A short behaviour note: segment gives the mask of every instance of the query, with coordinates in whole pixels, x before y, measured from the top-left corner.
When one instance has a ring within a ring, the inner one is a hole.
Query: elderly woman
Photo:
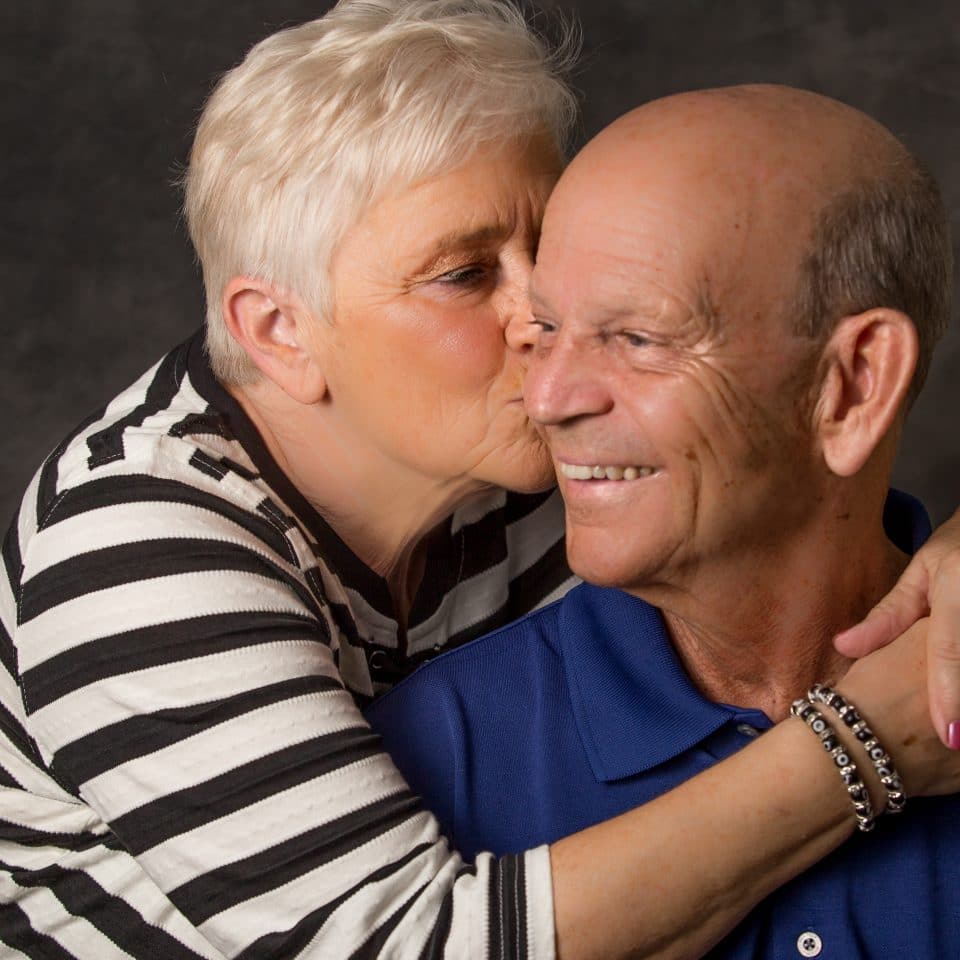
[[[588,957],[652,942],[667,955],[699,953],[761,896],[842,842],[854,826],[829,761],[801,728],[782,724],[738,756],[650,806],[526,855],[462,863],[379,747],[357,709],[427,658],[558,596],[571,585],[547,455],[521,404],[528,282],[543,205],[558,173],[572,98],[519,16],[493,1],[345,0],[324,18],[266,39],[218,85],[201,119],[186,181],[186,211],[208,291],[207,333],[182,345],[63,441],[36,475],[3,548],[0,764],[3,880],[0,939],[19,955],[96,958],[343,957]],[[869,657],[849,674],[848,689],[872,718],[899,709],[908,735],[895,756],[913,792],[957,790],[960,765],[938,743],[913,672],[874,668]],[[645,851],[682,824],[674,871],[666,876]],[[730,837],[717,828],[730,819],[752,826]],[[916,659],[908,637],[886,655]]]

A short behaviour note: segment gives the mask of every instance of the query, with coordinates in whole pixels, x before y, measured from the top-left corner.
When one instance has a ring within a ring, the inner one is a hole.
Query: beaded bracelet
[[[835,711],[857,740],[864,748],[887,794],[887,803],[886,812],[897,813],[903,810],[906,804],[906,796],[901,778],[890,756],[881,745],[873,732],[854,706],[841,695],[825,684],[815,684],[808,693],[808,701],[818,701]]]
[[[837,736],[835,731],[823,715],[808,698],[800,698],[792,703],[790,713],[805,722],[817,735],[837,767],[854,809],[858,829],[862,832],[868,832],[874,828],[875,820],[872,804],[869,793],[861,778],[856,765]]]

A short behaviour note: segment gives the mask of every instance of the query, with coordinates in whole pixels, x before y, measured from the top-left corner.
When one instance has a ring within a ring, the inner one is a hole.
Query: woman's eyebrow
[[[475,246],[481,246],[502,238],[508,229],[505,224],[497,222],[488,224],[469,230],[455,230],[441,236],[430,248],[432,255],[442,255],[468,247]]]
[[[464,251],[482,248],[502,239],[507,232],[507,227],[500,223],[491,223],[474,229],[464,230],[453,230],[436,239],[417,259],[416,277],[423,277],[445,266],[456,265],[455,258],[463,256]]]

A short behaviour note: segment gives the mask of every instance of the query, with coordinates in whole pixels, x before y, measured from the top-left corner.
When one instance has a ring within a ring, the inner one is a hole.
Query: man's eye
[[[532,325],[539,328],[542,333],[547,333],[555,331],[555,326],[551,321],[538,317],[534,317],[530,320]]]
[[[454,286],[470,286],[475,285],[483,281],[487,275],[487,268],[479,265],[472,265],[453,270],[446,273],[438,278],[439,282]]]
[[[651,344],[651,340],[647,337],[641,334],[627,331],[623,331],[621,336],[630,347],[644,347]]]

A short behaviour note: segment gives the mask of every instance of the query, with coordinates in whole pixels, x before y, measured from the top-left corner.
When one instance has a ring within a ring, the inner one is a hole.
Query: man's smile
[[[576,480],[598,480],[631,481],[650,476],[657,472],[655,467],[649,466],[593,465],[569,463],[557,460],[558,471],[566,478]]]

